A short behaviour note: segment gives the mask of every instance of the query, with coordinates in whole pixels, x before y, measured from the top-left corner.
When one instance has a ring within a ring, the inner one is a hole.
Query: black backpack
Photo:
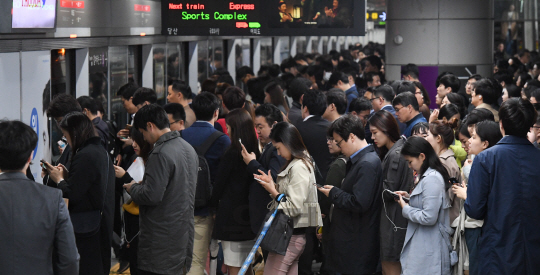
[[[211,198],[212,194],[213,184],[211,180],[210,171],[205,155],[206,153],[216,140],[225,134],[220,131],[214,131],[200,146],[193,146],[198,156],[199,161],[197,181],[196,191],[195,198],[195,209],[207,206]]]

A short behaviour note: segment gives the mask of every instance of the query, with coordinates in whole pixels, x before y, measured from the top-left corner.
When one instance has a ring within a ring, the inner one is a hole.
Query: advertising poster
[[[42,183],[40,164],[39,160],[44,159],[51,163],[50,136],[50,131],[47,118],[45,111],[50,102],[50,73],[51,65],[49,51],[38,51],[34,52],[21,52],[21,64],[22,68],[21,79],[22,102],[21,111],[22,116],[21,121],[29,125],[38,135],[38,143],[32,157],[32,164],[30,168],[34,177],[36,182]]]

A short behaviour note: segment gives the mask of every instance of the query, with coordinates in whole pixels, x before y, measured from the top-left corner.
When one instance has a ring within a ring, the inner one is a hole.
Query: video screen
[[[162,33],[166,35],[178,35],[257,36],[261,35],[270,36],[276,35],[283,36],[356,36],[365,34],[365,0],[227,0],[223,1],[207,0],[162,0]]]
[[[354,12],[354,5],[353,0],[284,0],[275,2],[273,7],[269,7],[268,25],[272,28],[354,28],[354,22],[353,18]]]
[[[51,29],[55,28],[57,0],[13,0],[12,25],[12,29]]]

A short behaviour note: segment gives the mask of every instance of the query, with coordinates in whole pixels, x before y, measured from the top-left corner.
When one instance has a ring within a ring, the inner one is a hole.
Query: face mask
[[[324,75],[323,80],[328,81],[330,78],[332,74],[331,72],[325,72]]]

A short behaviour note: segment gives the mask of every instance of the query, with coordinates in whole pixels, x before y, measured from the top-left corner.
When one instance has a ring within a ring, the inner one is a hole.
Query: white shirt
[[[314,115],[310,115],[304,119],[303,122],[307,121],[309,118],[314,117]]]

